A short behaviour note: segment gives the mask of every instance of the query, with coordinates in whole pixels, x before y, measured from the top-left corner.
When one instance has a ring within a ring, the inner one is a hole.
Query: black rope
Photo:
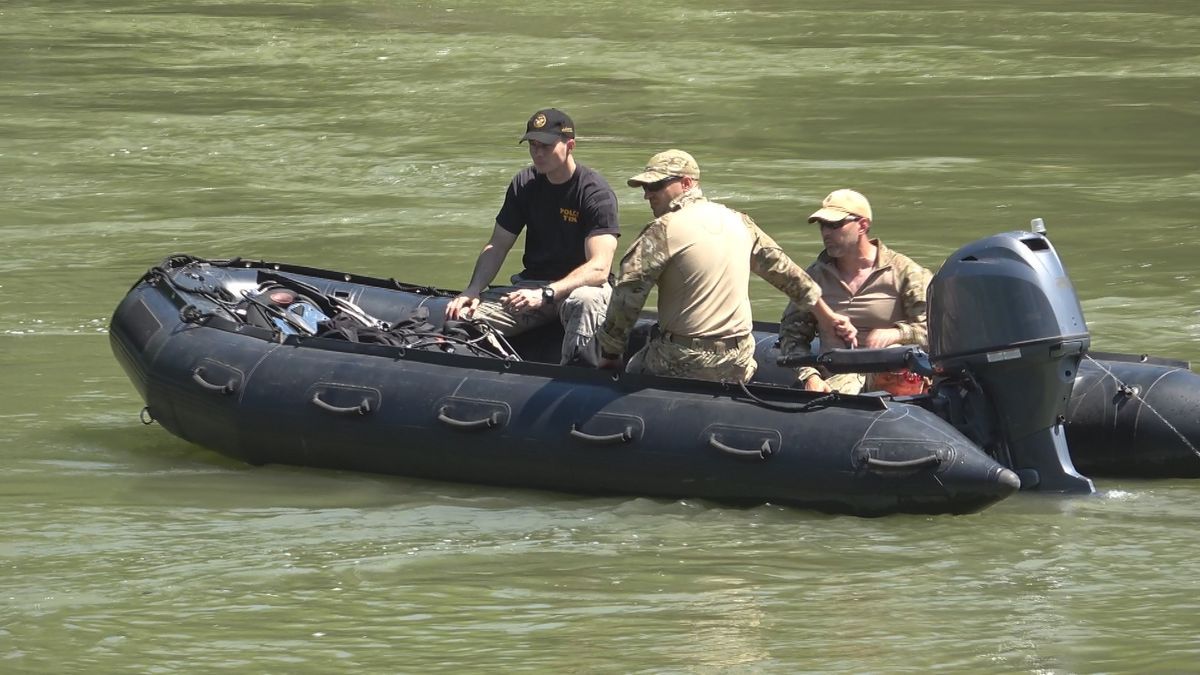
[[[487,343],[490,327],[483,323],[480,328],[486,328],[481,336],[472,338],[463,338],[456,335],[434,331],[421,331],[409,329],[391,331],[392,335],[402,336],[405,340],[403,346],[409,349],[423,350],[442,349],[447,345],[457,345],[465,347],[475,354],[507,360],[521,360],[515,349],[498,333],[491,331],[491,335],[500,345],[499,351]]]
[[[837,392],[832,392],[824,396],[819,397],[803,404],[797,405],[791,405],[767,401],[757,396],[749,390],[745,382],[739,381],[738,383],[743,393],[756,404],[771,410],[785,412],[809,412],[828,403],[834,402],[838,400],[840,396]]]
[[[389,277],[386,281],[390,283],[393,289],[431,297],[454,297],[459,294],[456,292],[443,290],[433,286],[405,283]]]
[[[181,269],[198,264],[211,264],[215,266],[235,266],[240,259],[212,262],[191,256],[179,254],[170,256],[160,264],[150,269],[138,282],[163,283],[180,295],[204,298],[228,314],[235,323],[250,323],[238,310],[251,305],[259,309],[267,317],[282,321],[302,334],[308,334],[308,328],[302,325],[286,310],[265,301],[253,293],[245,292],[233,302],[220,297],[208,289],[186,286],[175,279]],[[460,329],[461,336],[450,332],[383,326],[382,334],[392,336],[391,344],[402,348],[433,350],[453,346],[464,347],[474,354],[506,360],[521,360],[516,350],[501,333],[482,321],[464,322],[480,333],[474,337]],[[324,294],[309,284],[266,270],[260,270],[259,279],[260,285],[268,283],[288,289],[317,304],[318,308],[331,319],[342,313]],[[180,309],[180,319],[186,323],[201,323],[216,315],[214,311],[203,311],[190,303]],[[430,287],[417,287],[396,283],[397,288],[437,290]],[[278,340],[284,332],[277,326],[269,326]],[[358,324],[362,321],[351,314]]]

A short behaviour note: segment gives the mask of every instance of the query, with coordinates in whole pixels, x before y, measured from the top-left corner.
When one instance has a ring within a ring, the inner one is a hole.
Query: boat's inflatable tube
[[[871,515],[894,513],[964,513],[982,509],[1018,489],[1019,479],[942,419],[921,407],[877,397],[822,396],[800,390],[753,384],[749,387],[598,371],[591,369],[283,334],[231,320],[215,307],[219,290],[254,287],[264,269],[226,268],[190,263],[153,271],[130,291],[113,316],[111,335],[114,352],[145,400],[151,416],[178,437],[254,464],[280,463],[572,492],[711,499],[724,502],[794,504],[827,511]],[[439,294],[354,283],[344,275],[298,276],[330,296],[350,299],[371,312],[445,301]]]
[[[1109,354],[1093,354],[1081,364],[1068,410],[1067,436],[1075,466],[1085,473],[1097,475],[1139,477],[1200,477],[1200,376],[1190,370],[1187,364],[1140,356]]]

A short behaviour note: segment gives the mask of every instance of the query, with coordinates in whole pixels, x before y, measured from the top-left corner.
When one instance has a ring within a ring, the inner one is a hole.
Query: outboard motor
[[[1087,493],[1095,490],[1090,480],[1076,472],[1068,452],[1065,434],[1065,415],[1080,362],[1091,341],[1078,298],[1054,248],[1042,233],[1017,231],[993,236],[968,244],[951,255],[929,284],[928,301],[930,360],[939,375],[934,385],[935,395],[947,409],[947,417],[1019,475],[1023,488],[1054,492]]]

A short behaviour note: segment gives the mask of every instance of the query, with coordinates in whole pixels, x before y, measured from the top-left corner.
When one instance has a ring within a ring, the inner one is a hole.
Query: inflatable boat
[[[507,340],[480,324],[441,319],[453,291],[301,266],[239,259],[213,260],[173,255],[143,275],[115,310],[110,331],[113,352],[145,402],[143,422],[157,422],[175,436],[253,465],[276,463],[578,493],[704,499],[737,504],[775,503],[870,516],[894,513],[967,513],[985,508],[1019,489],[1088,494],[1093,483],[1075,468],[1143,475],[1200,475],[1200,456],[1196,455],[1198,378],[1182,364],[1133,358],[1096,360],[1087,355],[1090,340],[1077,298],[1050,242],[1040,234],[1016,231],[975,242],[952,255],[930,284],[930,353],[911,347],[826,352],[811,359],[826,370],[892,370],[900,366],[932,376],[932,388],[917,396],[820,394],[795,388],[788,361],[778,356],[775,324],[755,323],[759,373],[751,383],[715,383],[558,365],[560,330],[553,326]],[[654,331],[653,315],[646,315],[633,333],[627,353],[633,353]]]

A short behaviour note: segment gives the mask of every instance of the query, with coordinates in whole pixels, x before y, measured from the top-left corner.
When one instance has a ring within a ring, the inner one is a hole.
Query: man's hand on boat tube
[[[613,358],[608,358],[602,355],[600,355],[597,361],[597,368],[604,370],[619,370],[621,367],[621,357]]]
[[[466,320],[470,319],[474,312],[480,301],[479,297],[470,295],[464,293],[451,300],[446,307],[445,318],[451,320]]]

